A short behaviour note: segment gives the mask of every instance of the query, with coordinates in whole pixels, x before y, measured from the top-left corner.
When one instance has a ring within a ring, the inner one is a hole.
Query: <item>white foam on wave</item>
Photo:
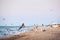
[[[0,37],[4,37],[8,35],[16,35],[24,32],[33,28],[33,27],[28,28],[30,27],[25,27],[27,28],[23,28],[18,31],[18,28],[12,28],[4,29],[0,29]]]

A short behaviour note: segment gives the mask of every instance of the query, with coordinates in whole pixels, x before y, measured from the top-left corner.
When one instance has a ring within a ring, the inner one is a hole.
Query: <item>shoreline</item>
[[[27,31],[23,33],[21,33],[17,35],[10,35],[4,38],[0,38],[0,40],[60,40],[60,27],[55,28],[47,27],[38,27]],[[41,29],[45,29],[47,31],[41,31]]]

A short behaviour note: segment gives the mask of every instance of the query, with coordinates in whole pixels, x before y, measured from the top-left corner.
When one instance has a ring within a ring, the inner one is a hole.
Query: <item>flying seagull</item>
[[[19,27],[18,31],[19,30],[24,27],[25,27],[24,23],[21,23],[23,24]]]

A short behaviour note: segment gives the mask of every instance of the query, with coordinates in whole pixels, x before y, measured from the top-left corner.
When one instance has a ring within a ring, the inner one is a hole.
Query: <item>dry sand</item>
[[[11,37],[11,35],[1,39],[0,40],[60,40],[60,28],[59,27],[57,28],[45,27],[38,27],[36,28],[35,28],[31,30],[27,31],[24,33],[22,33],[18,35],[12,35]],[[45,31],[44,32],[40,29],[45,29]]]

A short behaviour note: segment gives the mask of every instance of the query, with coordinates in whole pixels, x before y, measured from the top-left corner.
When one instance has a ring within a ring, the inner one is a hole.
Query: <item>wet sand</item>
[[[25,32],[17,35],[10,35],[4,38],[0,38],[0,40],[60,40],[60,27],[56,28],[51,27],[53,28],[49,27],[39,27],[35,28],[31,30]],[[42,31],[43,28],[45,31]]]

